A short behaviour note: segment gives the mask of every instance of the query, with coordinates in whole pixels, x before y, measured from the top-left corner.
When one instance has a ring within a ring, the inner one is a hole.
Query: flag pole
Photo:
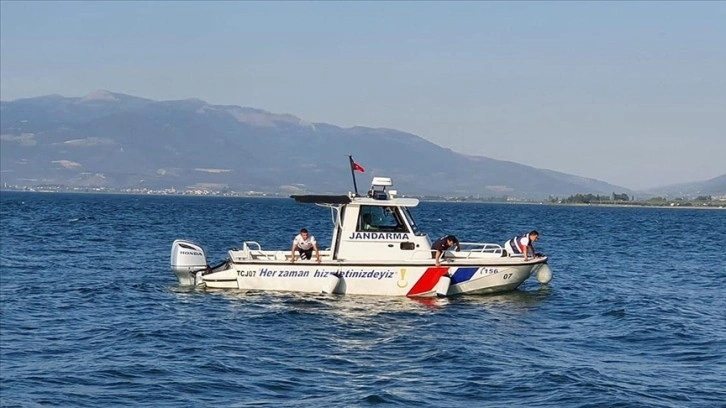
[[[350,163],[350,167],[351,173],[353,180],[355,196],[359,196],[357,188],[354,166],[354,162],[352,158],[352,155],[348,155]]]

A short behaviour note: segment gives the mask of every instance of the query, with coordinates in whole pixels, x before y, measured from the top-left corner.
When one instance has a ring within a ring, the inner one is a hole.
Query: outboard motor
[[[201,246],[191,241],[181,240],[175,240],[172,245],[171,254],[171,269],[176,275],[181,285],[197,285],[196,277],[199,272],[206,270],[208,266],[205,254]]]

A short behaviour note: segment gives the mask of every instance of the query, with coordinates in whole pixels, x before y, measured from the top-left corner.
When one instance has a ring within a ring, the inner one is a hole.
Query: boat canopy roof
[[[374,206],[388,206],[411,207],[415,207],[419,204],[419,200],[416,198],[397,198],[379,199],[368,197],[361,197],[359,198],[355,198],[353,202],[354,204]]]
[[[351,197],[344,195],[292,195],[291,198],[300,203],[325,204],[343,205],[354,204],[362,205],[383,206],[415,207],[419,204],[419,200],[415,198],[390,198],[385,200],[368,197]]]
[[[387,190],[386,188],[392,186],[392,179],[385,177],[374,177],[372,183],[371,187],[366,196],[361,196],[351,193],[347,195],[291,195],[290,197],[301,203],[311,203],[323,205],[345,205],[352,204],[356,205],[383,206],[416,207],[419,203],[419,200],[415,198],[398,198],[396,190]]]
[[[346,195],[292,195],[291,198],[298,202],[303,203],[326,204],[347,204],[351,203],[351,198]]]

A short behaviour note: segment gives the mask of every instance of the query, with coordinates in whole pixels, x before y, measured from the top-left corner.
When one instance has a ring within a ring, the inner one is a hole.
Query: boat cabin
[[[373,177],[371,188],[365,197],[352,193],[334,196],[308,195],[291,196],[298,202],[311,203],[331,208],[334,223],[331,247],[331,256],[333,260],[347,261],[352,260],[375,261],[386,261],[420,259],[431,259],[431,243],[427,234],[419,230],[409,209],[418,205],[420,200],[413,198],[398,198],[395,190],[387,189],[393,185],[391,179],[384,177]]]

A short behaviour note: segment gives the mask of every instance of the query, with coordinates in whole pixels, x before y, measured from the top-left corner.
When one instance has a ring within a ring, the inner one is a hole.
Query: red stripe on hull
[[[438,282],[441,277],[448,272],[449,267],[429,267],[406,295],[409,297],[415,297],[433,291]]]

